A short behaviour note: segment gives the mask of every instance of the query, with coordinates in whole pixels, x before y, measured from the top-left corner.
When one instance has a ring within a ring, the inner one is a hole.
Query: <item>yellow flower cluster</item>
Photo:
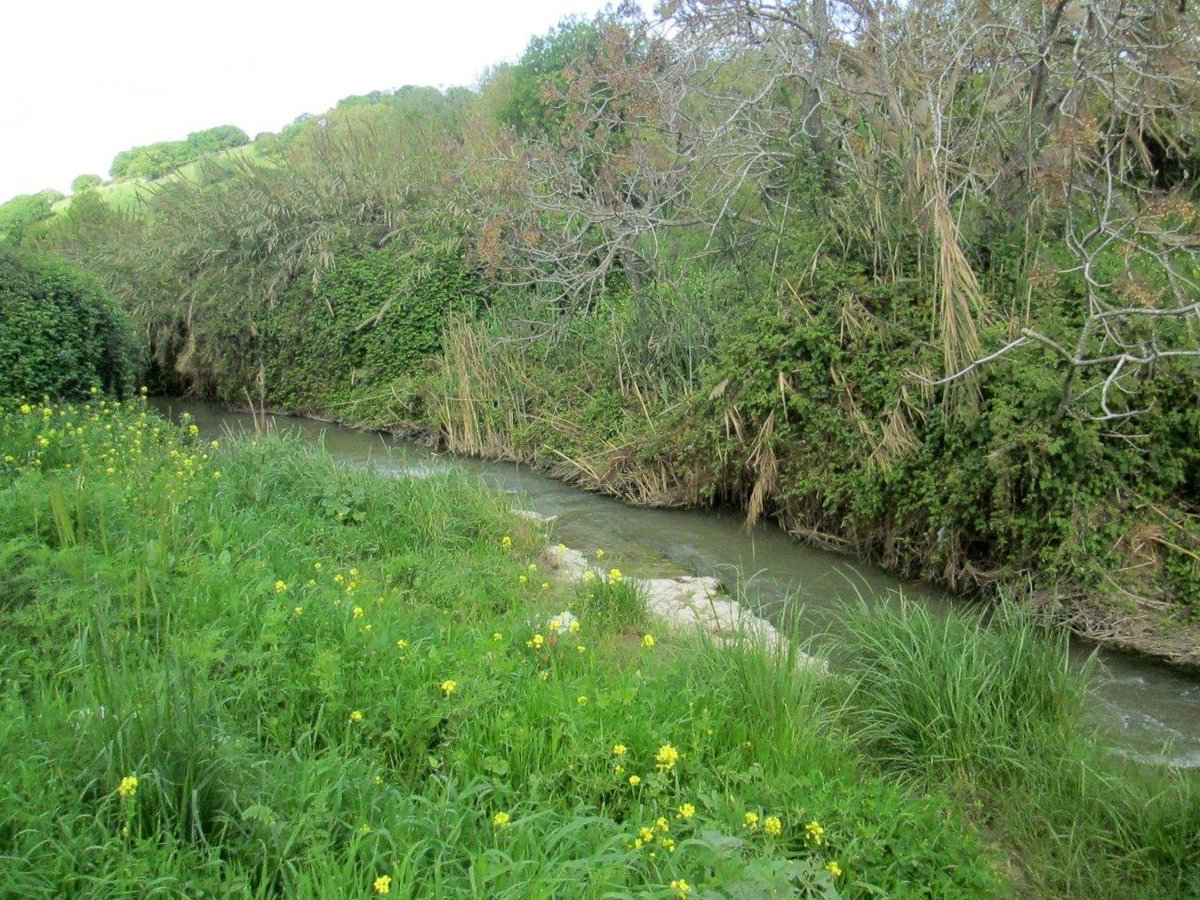
[[[381,875],[374,880],[373,887],[375,894],[380,895],[385,895],[390,893],[392,878],[388,875]]]
[[[686,900],[692,888],[686,880],[682,879],[675,879],[670,882],[670,889],[675,892],[678,900]]]
[[[655,758],[658,771],[665,772],[673,770],[680,758],[678,751],[670,744],[664,744],[658,750]]]
[[[132,798],[136,793],[139,782],[137,776],[124,776],[121,780],[118,786],[117,791],[118,795],[125,798]]]
[[[825,829],[818,821],[814,820],[805,825],[805,831],[806,840],[814,846],[822,846],[825,842]]]
[[[493,816],[492,823],[494,827],[499,828],[505,827],[510,824],[511,819],[510,814],[504,811],[500,811]]]
[[[456,681],[452,680],[444,680],[440,686],[443,693],[446,697],[451,696],[456,690],[458,686]]]

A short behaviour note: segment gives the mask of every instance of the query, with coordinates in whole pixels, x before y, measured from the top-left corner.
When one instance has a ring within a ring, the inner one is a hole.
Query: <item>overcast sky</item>
[[[212,0],[191,4],[160,0],[38,0],[3,3],[4,46],[0,52],[0,200],[50,187],[67,192],[74,177],[85,172],[105,176],[116,152],[136,145],[183,138],[190,132],[221,124],[235,124],[250,134],[277,130],[303,112],[320,113],[344,96],[412,84],[444,87],[474,84],[487,65],[517,59],[531,35],[543,33],[571,12],[591,15],[605,5],[601,0],[438,0],[374,2],[363,0],[267,0]]]

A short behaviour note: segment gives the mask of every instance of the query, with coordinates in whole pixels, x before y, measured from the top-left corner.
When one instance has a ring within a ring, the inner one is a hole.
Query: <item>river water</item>
[[[685,574],[715,575],[768,618],[778,619],[786,607],[789,630],[803,638],[813,637],[820,653],[820,635],[838,632],[839,607],[863,597],[873,602],[896,602],[900,595],[941,610],[962,602],[926,585],[900,581],[872,566],[796,543],[774,524],[763,524],[747,531],[739,514],[708,511],[641,509],[564,484],[526,466],[438,454],[421,445],[369,432],[297,418],[272,416],[275,427],[298,432],[306,442],[321,443],[335,458],[397,477],[421,477],[455,468],[471,473],[495,489],[518,495],[517,506],[554,518],[553,539],[587,552],[602,547],[626,575],[657,577]],[[1098,676],[1088,715],[1105,733],[1116,750],[1144,760],[1200,768],[1200,680],[1139,657],[1103,650],[1097,652]],[[223,432],[254,429],[253,417],[209,404],[175,400],[156,403],[161,412],[175,416],[188,412],[206,436],[220,437]],[[1094,651],[1079,643],[1072,648],[1073,657],[1081,665]]]

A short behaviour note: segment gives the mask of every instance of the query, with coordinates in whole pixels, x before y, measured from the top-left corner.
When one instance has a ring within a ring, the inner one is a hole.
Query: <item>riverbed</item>
[[[293,417],[274,416],[273,427],[294,431],[347,463],[366,466],[395,477],[426,477],[455,467],[478,477],[491,487],[515,495],[517,506],[551,518],[552,539],[590,553],[601,547],[624,573],[648,578],[688,574],[717,576],[745,603],[802,640],[812,640],[814,652],[820,653],[821,641],[838,632],[840,612],[848,602],[895,603],[902,597],[942,610],[964,602],[926,585],[898,580],[872,566],[799,544],[770,522],[745,530],[740,514],[716,511],[642,509],[561,483],[528,466],[439,454],[417,443],[375,433]],[[1118,752],[1183,767],[1200,767],[1200,681],[1148,659],[1074,643],[1071,657],[1080,666],[1094,653],[1098,671],[1088,715]],[[160,411],[175,417],[188,412],[206,436],[219,437],[227,431],[253,430],[253,417],[206,403],[173,400],[154,403]]]

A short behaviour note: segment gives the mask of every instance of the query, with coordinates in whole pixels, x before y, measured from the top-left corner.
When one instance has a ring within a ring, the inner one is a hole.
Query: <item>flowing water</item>
[[[790,630],[805,638],[815,636],[817,653],[821,634],[838,632],[839,607],[862,596],[873,602],[895,602],[900,595],[941,610],[962,602],[928,586],[899,580],[869,565],[798,544],[770,523],[745,531],[740,514],[705,511],[641,509],[558,482],[531,468],[510,463],[484,461],[436,453],[421,445],[372,433],[290,417],[273,417],[276,427],[297,431],[306,441],[319,442],[336,458],[398,477],[422,477],[456,467],[476,475],[492,487],[519,496],[518,506],[553,518],[553,539],[587,552],[602,547],[626,574],[656,577],[685,574],[716,575],[765,616],[776,618],[786,602]],[[1098,652],[1099,678],[1088,715],[1108,733],[1116,750],[1142,759],[1200,768],[1200,680],[1139,657],[1103,650]],[[157,404],[162,412],[177,416],[188,412],[203,432],[216,438],[225,430],[253,429],[252,416],[197,402],[171,401]],[[1071,650],[1080,665],[1093,651],[1080,643]]]

